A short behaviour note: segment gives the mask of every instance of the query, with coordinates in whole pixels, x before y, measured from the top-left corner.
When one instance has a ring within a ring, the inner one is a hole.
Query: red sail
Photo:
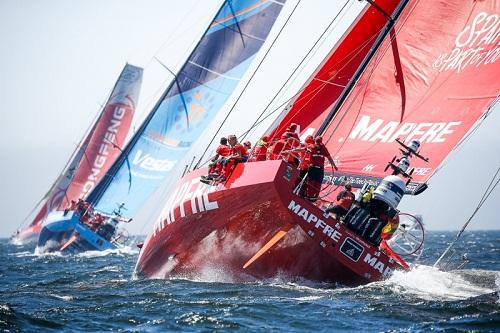
[[[387,17],[371,5],[367,6],[319,67],[303,88],[300,93],[292,102],[283,115],[273,125],[272,136],[280,135],[291,122],[297,123],[300,127],[302,133],[313,134],[323,121],[333,105],[372,46],[377,37],[387,21]],[[387,15],[391,15],[400,1],[395,0],[381,0],[376,3]]]
[[[127,64],[123,70],[100,116],[81,144],[74,153],[65,170],[56,181],[43,200],[40,209],[31,224],[27,233],[38,232],[37,226],[42,222],[50,211],[57,209],[62,209],[68,205],[70,200],[85,197],[88,192],[102,177],[118,155],[129,130],[138,99],[143,70],[138,67]]]
[[[421,140],[421,153],[429,158],[429,163],[414,158],[412,162],[414,182],[425,182],[435,171],[450,152],[487,110],[499,93],[500,57],[500,22],[499,18],[500,1],[438,0],[432,1],[412,1],[407,5],[392,34],[381,47],[330,124],[323,136],[328,142],[328,148],[339,164],[341,174],[369,176],[379,178],[387,174],[384,169],[400,147],[395,139],[400,138],[408,142],[413,139]],[[353,182],[361,186],[362,180],[352,177]]]

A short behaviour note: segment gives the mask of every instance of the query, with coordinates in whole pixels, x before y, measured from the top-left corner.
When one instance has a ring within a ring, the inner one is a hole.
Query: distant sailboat
[[[340,185],[347,181],[359,188],[371,184],[400,199],[404,193],[417,194],[425,189],[427,181],[457,144],[483,116],[499,93],[498,77],[500,73],[498,39],[500,35],[498,21],[500,6],[498,1],[438,0],[434,1],[384,0],[375,2],[369,0],[366,9],[305,87],[302,93],[267,133],[277,138],[292,121],[300,126],[302,135],[313,134],[321,135],[341,170],[333,175],[327,171],[326,179],[332,179],[337,186],[324,184],[320,199],[333,202]],[[298,174],[296,167],[283,161],[273,160],[238,164],[226,182],[209,186],[199,183],[200,176],[207,174],[206,168],[193,171],[178,182],[165,206],[163,215],[145,241],[136,265],[135,274],[140,277],[166,277],[172,274],[197,275],[207,267],[214,267],[243,278],[250,276],[259,278],[280,275],[318,280],[328,280],[351,285],[361,284],[386,278],[394,269],[408,269],[408,265],[385,243],[379,248],[375,227],[365,223],[371,215],[357,214],[366,219],[354,227],[352,218],[341,221],[325,213],[320,207],[300,196],[296,190]],[[420,156],[412,169],[402,171],[392,158],[399,148],[406,157]],[[411,176],[413,180],[405,189],[401,174]],[[387,180],[388,166],[397,174]],[[422,151],[429,159],[419,155],[418,142],[422,143]],[[408,225],[401,223],[403,233]]]
[[[44,224],[38,244],[38,248],[48,251],[64,250],[68,251],[103,250],[116,247],[114,230],[118,221],[128,220],[135,215],[153,193],[172,172],[180,160],[208,125],[227,100],[238,84],[267,38],[286,0],[229,0],[224,3],[189,57],[148,116],[103,179],[89,195],[87,200],[90,205],[90,211],[98,213],[107,220],[103,225],[113,225],[106,230],[91,227],[80,221],[88,210],[82,209],[64,214],[53,214]],[[116,210],[116,203],[122,203],[121,209]]]
[[[13,240],[20,243],[37,240],[42,224],[51,212],[63,210],[70,205],[71,199],[86,198],[87,194],[92,190],[118,156],[127,136],[138,100],[142,79],[143,69],[126,63],[113,89],[109,98],[98,117],[80,144],[78,145],[63,171],[46,194],[35,208],[37,212],[30,224],[16,233]]]

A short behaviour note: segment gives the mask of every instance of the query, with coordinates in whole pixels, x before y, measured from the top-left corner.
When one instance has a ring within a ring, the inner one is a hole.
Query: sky
[[[2,185],[0,189],[0,237],[6,237],[16,230],[38,201],[51,186],[109,94],[121,70],[126,62],[145,68],[142,89],[134,123],[136,128],[172,78],[155,58],[174,71],[181,66],[221,4],[220,0],[153,1],[111,0],[44,0],[1,0],[0,5],[0,143]],[[500,165],[500,108],[496,109],[482,124],[477,133],[446,160],[444,166],[430,181],[430,188],[420,196],[404,199],[400,207],[405,211],[423,214],[427,229],[456,230],[473,211],[492,175]],[[247,121],[248,116],[260,112],[330,21],[335,11],[330,0],[301,1],[289,23],[238,104],[238,116],[232,121],[232,130]],[[340,25],[334,27],[274,105],[278,105],[296,92],[333,45],[344,27]],[[500,222],[496,212],[500,202],[500,190],[497,189],[479,212],[470,229],[500,229]],[[289,0],[276,24],[280,27],[297,4],[296,0]],[[132,232],[148,232],[148,225],[132,225]],[[263,49],[267,49],[278,30],[276,26]],[[362,6],[358,1],[352,1],[353,8]],[[264,132],[266,123],[256,130]],[[227,105],[235,101],[234,95]]]

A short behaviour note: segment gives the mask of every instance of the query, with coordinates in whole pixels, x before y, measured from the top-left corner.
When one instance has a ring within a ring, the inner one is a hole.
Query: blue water
[[[7,239],[0,240],[0,331],[124,331],[148,331],[155,332],[176,331],[199,332],[213,331],[354,332],[500,332],[500,231],[488,232],[468,232],[461,247],[466,248],[470,262],[460,271],[443,272],[430,267],[454,234],[447,232],[428,232],[425,252],[418,266],[409,273],[396,272],[389,280],[354,288],[302,281],[288,281],[279,277],[266,281],[243,283],[231,283],[231,277],[220,271],[206,272],[197,280],[174,278],[167,280],[132,280],[131,275],[137,255],[136,250],[95,253],[67,256],[33,254],[35,246],[20,246],[9,244]]]

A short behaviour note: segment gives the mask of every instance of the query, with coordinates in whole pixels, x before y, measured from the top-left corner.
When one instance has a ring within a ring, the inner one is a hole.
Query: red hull
[[[199,182],[199,176],[207,173],[205,169],[196,170],[182,179],[171,197],[163,220],[159,222],[144,244],[135,270],[138,276],[164,278],[170,275],[198,276],[207,268],[221,270],[238,280],[246,280],[250,277],[257,278],[268,278],[278,276],[293,278],[299,277],[311,280],[332,281],[350,285],[357,285],[381,279],[400,266],[376,248],[368,244],[336,220],[322,216],[323,212],[317,207],[292,193],[297,173],[282,161],[266,161],[238,165],[226,184],[210,187]],[[257,251],[279,231],[291,228],[290,232],[272,248],[246,269],[242,267]],[[356,248],[362,248],[356,261],[338,250],[354,243]]]

